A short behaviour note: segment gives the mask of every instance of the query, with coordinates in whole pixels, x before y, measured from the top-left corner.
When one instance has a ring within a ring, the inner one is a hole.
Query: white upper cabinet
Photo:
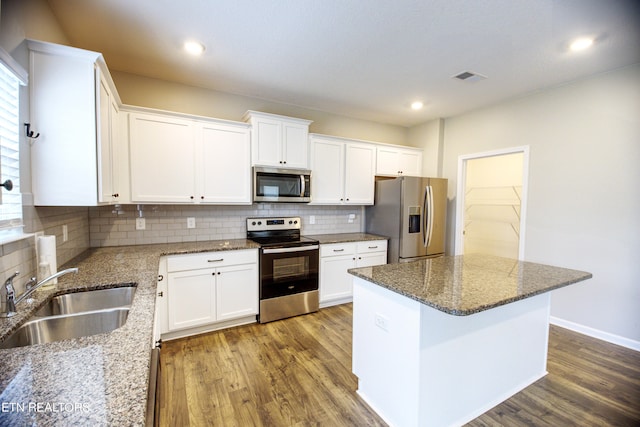
[[[293,168],[308,169],[308,129],[311,121],[283,116],[253,111],[247,111],[244,117],[245,121],[250,123],[252,127],[252,165],[270,166],[282,168]]]
[[[380,145],[377,149],[377,156],[376,175],[387,176],[422,176],[422,150],[418,149],[408,148],[393,146],[386,146]]]
[[[130,126],[131,197],[133,202],[178,203],[189,203],[195,201],[195,130],[191,121],[183,119],[150,114],[131,113],[129,116]]]
[[[131,112],[129,116],[130,127],[131,197],[132,202],[235,204],[251,204],[250,134],[249,126],[243,123],[213,120],[209,121],[189,119],[168,114]]]
[[[197,181],[202,187],[197,193],[201,198],[201,203],[251,204],[250,130],[246,125],[226,125],[218,123],[200,123],[198,127],[200,134],[198,139],[202,145],[200,151],[202,155],[198,157],[199,169],[202,179]]]
[[[29,40],[28,44],[30,59],[30,123],[33,130],[40,133],[40,137],[31,141],[31,163],[34,204],[45,206],[90,206],[113,203],[127,203],[120,198],[120,193],[128,193],[120,188],[121,182],[118,178],[120,166],[117,162],[125,158],[116,153],[120,146],[119,98],[102,55],[98,53],[70,47]]]
[[[310,139],[311,154],[312,184],[312,204],[329,204],[334,205],[343,204],[364,205],[373,204],[374,198],[374,176],[376,160],[376,148],[373,144],[322,135],[313,134]]]

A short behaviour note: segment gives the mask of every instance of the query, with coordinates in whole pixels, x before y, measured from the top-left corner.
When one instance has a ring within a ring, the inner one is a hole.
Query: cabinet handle
[[[163,297],[163,291],[162,291],[158,293],[157,296],[159,297]]]
[[[368,249],[376,249],[379,247],[377,246],[369,246]]]
[[[164,277],[164,276],[160,274],[159,276],[158,274],[158,282],[159,282],[163,281]]]
[[[212,259],[206,261],[209,263],[220,262],[224,260],[224,258],[220,258],[222,259]]]
[[[342,252],[345,250],[343,249],[333,249],[333,252]]]

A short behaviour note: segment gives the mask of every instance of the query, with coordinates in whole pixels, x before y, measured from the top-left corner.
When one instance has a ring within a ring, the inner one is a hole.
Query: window
[[[19,113],[20,85],[26,83],[26,75],[9,55],[0,50],[0,183],[11,180],[14,188],[10,191],[4,188],[0,188],[1,193],[0,216],[0,234],[20,232],[23,224],[22,219],[22,198],[20,190],[19,145],[20,120]]]

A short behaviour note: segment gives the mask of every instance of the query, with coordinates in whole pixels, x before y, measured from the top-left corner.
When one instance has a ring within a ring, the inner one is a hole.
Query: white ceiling
[[[438,117],[449,117],[480,107],[601,72],[640,62],[640,1],[633,0],[197,0],[49,0],[51,8],[74,46],[103,53],[111,69],[379,122],[410,126]],[[570,53],[566,47],[575,36],[592,35],[596,38],[595,46],[587,52]],[[188,38],[198,39],[206,46],[205,54],[197,58],[187,56],[181,45]],[[472,71],[489,77],[473,83],[458,81],[450,77],[464,71]],[[425,101],[425,108],[417,113],[408,107],[416,99]]]

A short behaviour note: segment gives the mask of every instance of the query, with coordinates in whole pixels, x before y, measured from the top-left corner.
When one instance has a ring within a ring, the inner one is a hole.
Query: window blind
[[[19,133],[20,129],[19,110],[19,93],[20,81],[10,69],[0,62],[0,183],[10,180],[14,183],[11,192],[1,187],[2,197],[2,203],[0,207],[0,230],[7,230],[22,226],[22,198],[20,190],[19,147]]]

